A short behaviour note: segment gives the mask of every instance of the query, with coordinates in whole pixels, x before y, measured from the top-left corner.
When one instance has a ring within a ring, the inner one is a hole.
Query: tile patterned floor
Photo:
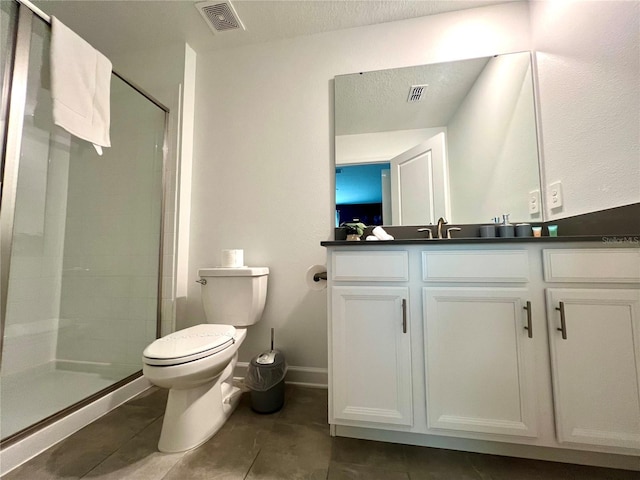
[[[248,394],[243,396],[240,406],[218,434],[199,448],[181,454],[161,454],[156,450],[166,398],[166,390],[152,389],[113,411],[5,476],[3,480],[59,480],[63,479],[136,480],[270,480],[326,479],[411,480],[640,480],[640,472],[635,472],[502,457],[344,438],[331,438],[327,430],[327,390],[287,386],[285,407],[279,412],[269,415],[261,415],[251,412]]]

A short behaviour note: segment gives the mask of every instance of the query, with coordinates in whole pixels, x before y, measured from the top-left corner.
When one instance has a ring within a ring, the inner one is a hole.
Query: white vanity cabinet
[[[562,283],[578,283],[586,288],[549,288],[546,292],[556,428],[559,442],[640,449],[640,288],[624,288],[615,285],[640,282],[640,249],[620,249],[605,255],[606,250],[562,250],[550,249],[544,251],[545,280]],[[607,288],[596,288],[599,283],[609,284]]]
[[[529,309],[525,310],[530,297],[526,288],[435,287],[424,289],[425,343],[428,426],[429,430],[453,430],[523,436],[536,436],[536,424],[533,339],[529,338],[526,328]]]
[[[535,436],[537,431],[535,398],[534,358],[531,295],[529,291],[529,255],[525,249],[508,250],[424,251],[422,257],[424,338],[426,368],[427,414],[427,427],[434,432],[460,431],[522,436]]]
[[[412,397],[412,379],[410,333],[407,320],[406,305],[409,293],[407,287],[332,287],[333,339],[333,418],[337,419],[410,426],[413,422]]]
[[[537,242],[529,242],[427,243],[379,245],[339,245],[329,247],[329,421],[333,435],[581,463],[591,463],[640,470],[640,248],[608,247],[585,243]],[[562,337],[562,312],[567,339]]]
[[[408,282],[408,263],[407,252],[400,251],[364,252],[351,251],[334,253],[330,277],[339,285],[331,286],[330,294],[331,302],[330,343],[331,347],[330,414],[330,423],[351,422],[365,422],[369,425],[383,425],[412,426],[413,422],[412,358],[410,321],[408,308],[409,290],[407,286],[396,286]]]

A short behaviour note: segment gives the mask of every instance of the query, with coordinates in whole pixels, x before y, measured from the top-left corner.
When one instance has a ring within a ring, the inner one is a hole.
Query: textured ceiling
[[[197,1],[173,0],[156,1],[152,0],[41,0],[33,2],[45,12],[58,18],[108,56],[132,50],[138,51],[187,41],[198,53],[210,50],[223,49],[322,32],[387,22],[506,2],[502,0],[448,0],[442,1],[420,0],[380,0],[298,1],[289,0],[275,1],[266,0],[260,1],[236,0],[232,2],[247,31],[236,30],[213,34],[194,5]]]
[[[489,60],[486,56],[482,58],[444,63],[337,76],[335,80],[335,135],[345,135],[446,126]],[[414,103],[407,102],[411,85],[428,85],[422,100]]]

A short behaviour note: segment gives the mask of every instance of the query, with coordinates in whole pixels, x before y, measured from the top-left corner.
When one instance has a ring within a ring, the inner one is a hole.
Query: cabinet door
[[[640,449],[640,289],[547,289],[547,302],[557,435],[560,442],[633,448]]]
[[[427,420],[429,429],[462,431],[525,436],[536,436],[535,394],[533,368],[533,338],[529,338],[531,306],[527,311],[527,288],[480,288],[458,287],[454,288],[423,288],[427,382]]]
[[[332,287],[332,365],[332,418],[409,426],[413,424],[410,325],[407,308],[408,298],[408,289],[403,287]]]

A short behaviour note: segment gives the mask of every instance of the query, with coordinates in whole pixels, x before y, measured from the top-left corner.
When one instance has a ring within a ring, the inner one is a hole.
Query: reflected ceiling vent
[[[407,101],[408,103],[417,102],[423,100],[425,95],[428,84],[422,85],[414,85],[410,87],[410,89]]]
[[[218,33],[238,29],[245,30],[244,26],[240,20],[233,6],[230,1],[208,1],[199,3],[195,5],[198,10],[214,33]]]

